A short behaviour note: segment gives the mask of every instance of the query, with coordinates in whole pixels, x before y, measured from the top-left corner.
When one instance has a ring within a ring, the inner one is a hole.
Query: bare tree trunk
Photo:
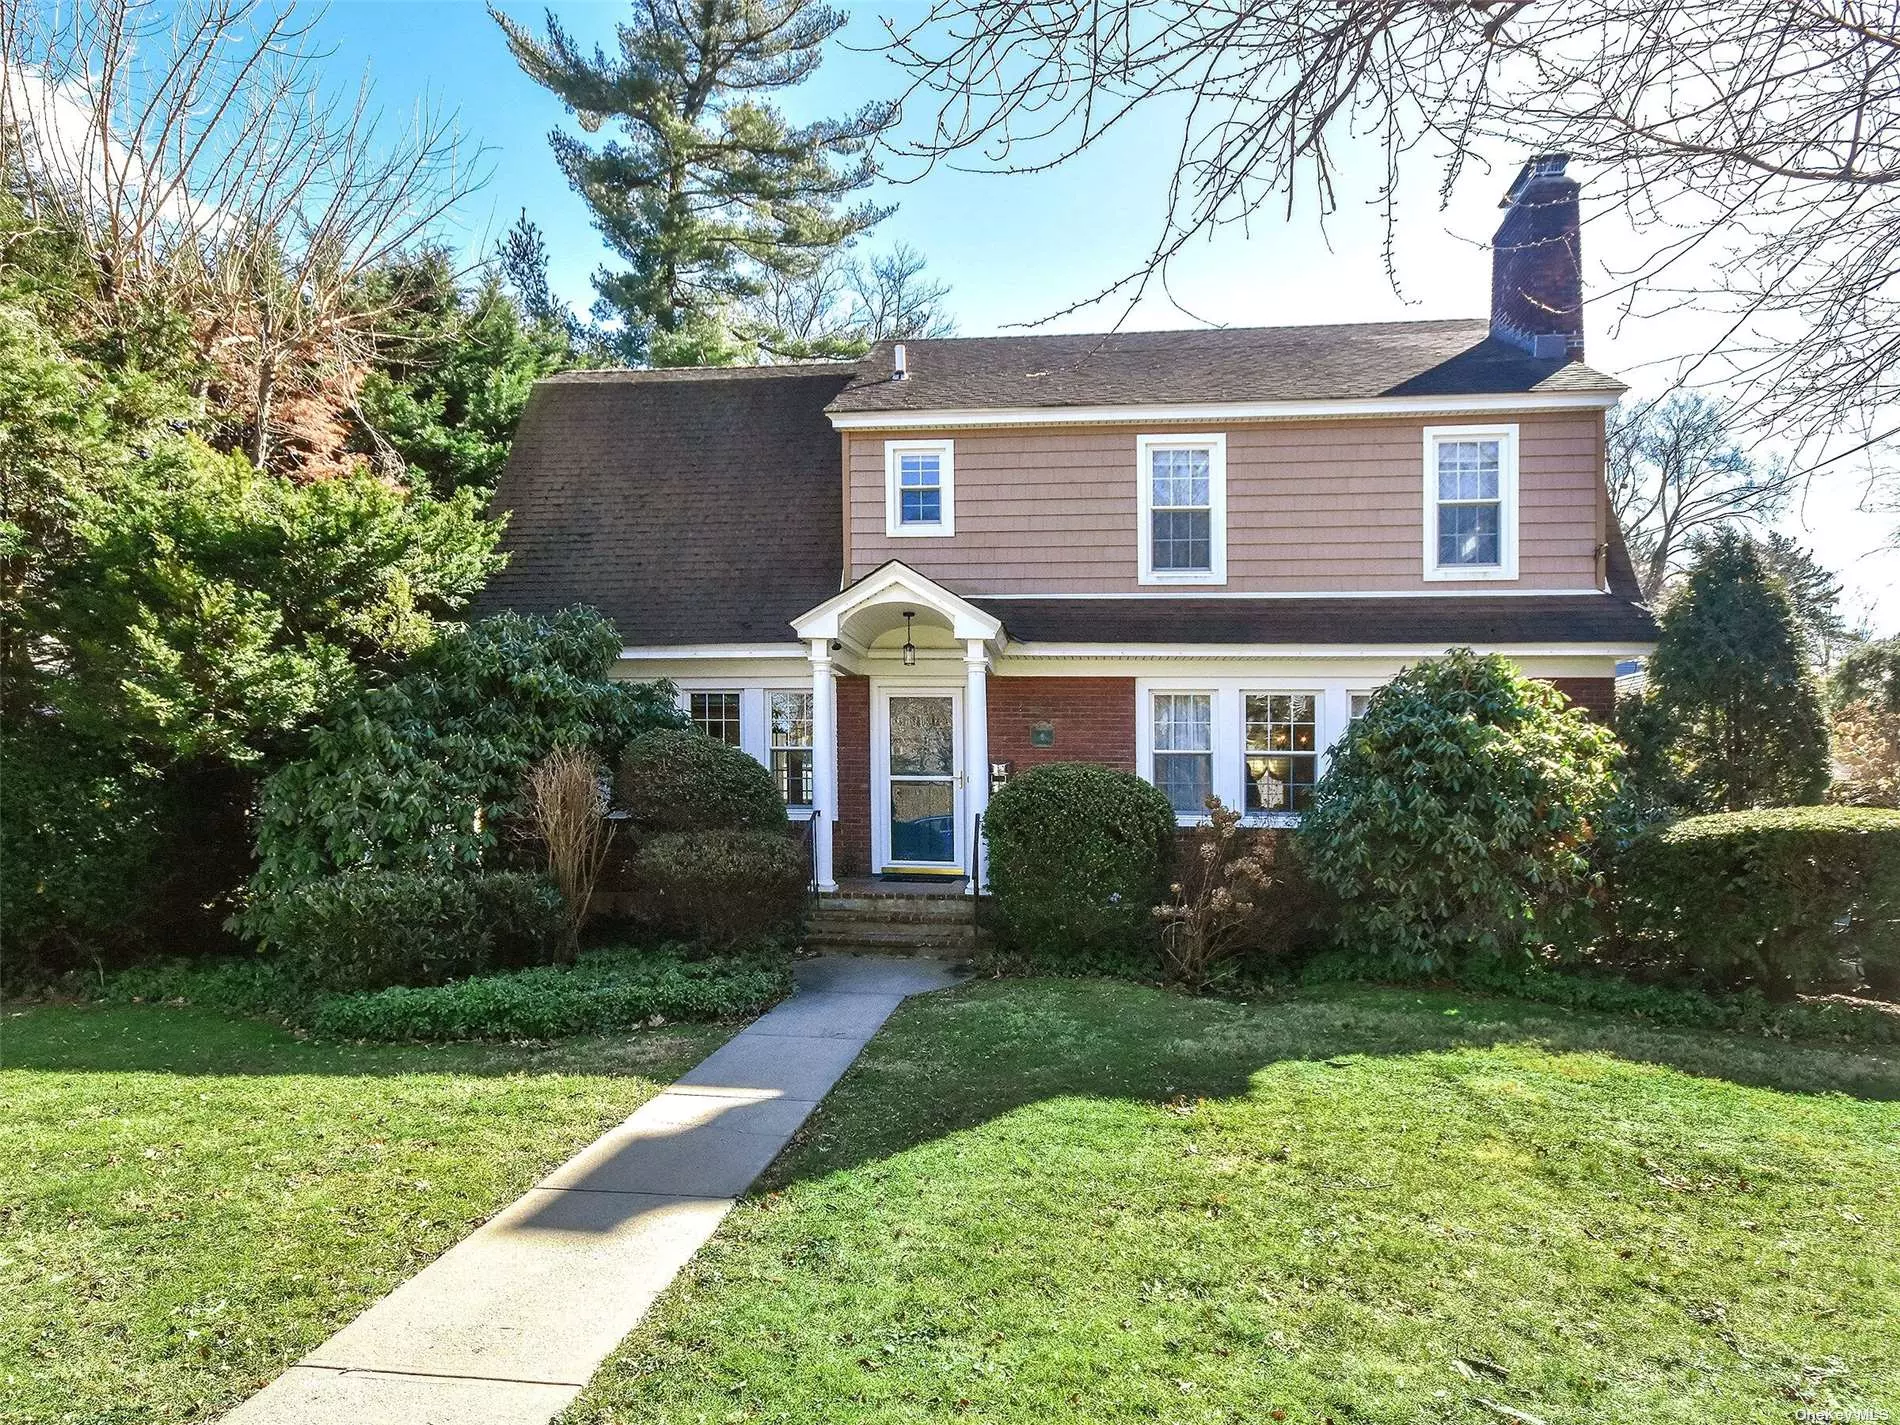
[[[276,377],[276,364],[266,350],[259,355],[256,391],[256,421],[251,453],[253,464],[260,469],[265,468],[270,452],[270,426]]]

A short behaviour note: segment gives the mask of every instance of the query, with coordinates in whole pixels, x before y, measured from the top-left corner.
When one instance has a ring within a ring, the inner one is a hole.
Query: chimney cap
[[[1570,157],[1568,153],[1554,152],[1534,155],[1526,161],[1499,204],[1500,208],[1509,207],[1519,199],[1527,188],[1538,182],[1550,180],[1565,180],[1566,168]]]

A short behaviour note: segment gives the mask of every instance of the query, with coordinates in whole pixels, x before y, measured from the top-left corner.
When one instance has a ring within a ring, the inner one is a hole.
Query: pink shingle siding
[[[1196,433],[1223,428],[1227,437],[1228,592],[1309,592],[1459,588],[1422,578],[1423,427],[1509,420],[1520,427],[1520,577],[1514,588],[1594,588],[1605,523],[1600,412],[1516,416],[1183,426]],[[955,442],[957,533],[953,539],[888,538],[884,530],[884,435],[854,432],[848,439],[847,526],[854,572],[895,557],[964,594],[1046,592],[1136,593],[1144,588],[1137,581],[1136,436],[1168,427],[1070,427],[946,432]]]

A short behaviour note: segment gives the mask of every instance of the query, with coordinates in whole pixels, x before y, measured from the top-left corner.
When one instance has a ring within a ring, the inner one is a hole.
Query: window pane
[[[1191,571],[1206,572],[1211,570],[1211,515],[1204,511],[1155,511],[1152,516],[1151,566],[1158,571]]]
[[[1210,452],[1204,448],[1156,449],[1151,451],[1152,505],[1157,508],[1172,507],[1208,508],[1210,501]]]
[[[1206,810],[1206,801],[1212,790],[1212,758],[1210,753],[1157,753],[1154,757],[1155,784],[1167,796],[1177,815],[1203,815]]]
[[[895,776],[927,776],[948,778],[954,774],[954,731],[951,699],[947,697],[894,697],[889,700],[889,770]]]
[[[1277,755],[1250,750],[1246,758],[1246,810],[1265,812],[1302,812],[1310,808],[1312,791],[1316,780],[1317,756],[1312,753],[1292,753]]]
[[[1153,746],[1155,751],[1212,752],[1212,717],[1211,698],[1205,694],[1163,694],[1153,695]]]
[[[741,745],[740,710],[740,695],[736,692],[722,692],[704,693],[696,692],[689,695],[689,716],[696,728],[717,740],[736,747]]]
[[[1499,498],[1501,443],[1494,439],[1439,442],[1437,449],[1438,499],[1443,500],[1495,500]]]
[[[809,807],[812,803],[812,754],[808,748],[791,749],[777,748],[771,752],[772,770],[781,795],[789,807]]]
[[[773,691],[769,696],[771,727],[771,745],[777,747],[810,747],[812,743],[811,728],[812,693],[802,691]]]
[[[947,782],[894,782],[890,784],[891,812],[891,850],[893,858],[899,861],[949,863],[955,861],[954,786]]]
[[[1363,717],[1368,710],[1374,694],[1369,693],[1351,693],[1350,698],[1350,705],[1349,716],[1352,721]]]
[[[940,457],[934,453],[902,455],[899,460],[899,483],[902,488],[936,487],[940,485]]]
[[[941,490],[933,489],[907,489],[900,491],[900,520],[906,524],[932,524],[941,523]]]
[[[1496,504],[1471,504],[1467,505],[1441,505],[1438,512],[1438,561],[1441,566],[1495,566],[1501,563],[1500,546],[1500,507]]]

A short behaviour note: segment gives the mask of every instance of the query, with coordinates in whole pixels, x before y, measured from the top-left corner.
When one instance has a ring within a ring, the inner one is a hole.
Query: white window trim
[[[1141,585],[1223,585],[1227,582],[1226,519],[1226,436],[1222,433],[1139,434],[1136,440],[1136,465],[1139,516],[1138,540],[1139,558],[1138,581]],[[1174,449],[1204,447],[1209,451],[1210,570],[1206,571],[1155,571],[1152,558],[1152,492],[1151,453],[1157,449]]]
[[[1367,690],[1363,677],[1349,679],[1294,676],[1277,671],[1254,676],[1209,678],[1143,678],[1136,681],[1136,771],[1145,780],[1154,785],[1153,698],[1157,693],[1193,693],[1211,697],[1213,726],[1213,790],[1227,808],[1243,810],[1244,824],[1251,826],[1297,826],[1299,813],[1245,813],[1245,697],[1250,694],[1312,694],[1317,696],[1316,744],[1319,752],[1318,775],[1323,778],[1330,764],[1332,749],[1349,726],[1350,692]],[[1206,815],[1177,814],[1177,826],[1189,827],[1206,823]]]
[[[954,441],[946,439],[911,439],[907,440],[888,440],[884,443],[886,474],[886,536],[896,538],[954,537]],[[935,452],[939,457],[940,493],[941,497],[940,520],[933,524],[905,524],[901,519],[901,502],[899,494],[899,457],[904,453]]]
[[[1519,517],[1519,426],[1515,424],[1428,426],[1423,429],[1422,471],[1423,514],[1423,578],[1428,581],[1516,581],[1518,575]],[[1498,439],[1499,443],[1500,565],[1489,567],[1438,564],[1437,522],[1438,502],[1437,444],[1444,439]]]

